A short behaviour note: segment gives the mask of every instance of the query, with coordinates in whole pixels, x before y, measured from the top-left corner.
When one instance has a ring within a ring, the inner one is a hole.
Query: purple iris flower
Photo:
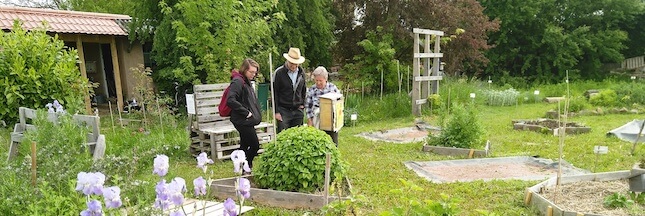
[[[173,204],[180,206],[184,202],[184,198],[183,193],[187,191],[185,181],[183,178],[177,177],[168,185],[167,189],[168,193]]]
[[[197,158],[197,167],[202,169],[204,173],[205,171],[206,173],[207,166],[206,168],[206,164],[212,164],[214,163],[212,159],[209,159],[206,153],[204,152],[201,152]]]
[[[244,178],[239,178],[238,184],[238,188],[237,190],[240,195],[246,199],[248,199],[250,196],[250,191],[251,187],[250,182],[248,179]]]
[[[75,190],[80,191],[84,191],[82,192],[86,195],[90,195],[94,194],[98,195],[102,195],[103,183],[104,185],[105,179],[105,175],[99,172],[93,173],[92,173],[81,172],[77,174],[77,185]]]
[[[79,214],[82,216],[102,216],[102,208],[101,203],[97,200],[92,200],[89,202],[87,202],[87,206],[88,208],[84,210]]]
[[[193,180],[195,195],[195,196],[206,195],[206,180],[201,176]]]
[[[242,168],[245,172],[251,172],[251,170],[246,159],[246,156],[244,151],[240,150],[236,150],[231,153],[231,160],[233,161],[234,165],[234,172],[240,174],[242,173],[242,170],[241,171],[240,166],[242,166]]]
[[[165,180],[162,179],[155,187],[156,195],[155,203],[154,204],[155,208],[158,208],[164,210],[168,209],[170,207],[170,203],[168,191],[168,184],[166,184]]]
[[[236,206],[234,201],[230,198],[229,197],[226,201],[225,199],[224,205],[223,216],[237,216]]]
[[[120,198],[120,188],[116,186],[105,188],[103,190],[104,201],[107,209],[112,208],[117,208],[121,206],[122,202]]]
[[[161,177],[165,176],[168,172],[169,166],[169,158],[165,155],[157,155],[154,160],[154,166],[153,173],[158,175]]]

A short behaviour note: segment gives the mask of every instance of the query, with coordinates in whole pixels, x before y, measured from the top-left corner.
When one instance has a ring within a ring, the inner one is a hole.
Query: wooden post
[[[412,89],[412,99],[411,103],[412,107],[412,114],[416,116],[421,116],[420,105],[417,104],[416,100],[420,99],[420,82],[415,81],[416,77],[420,76],[420,59],[415,57],[413,59],[413,71],[412,82],[413,80]],[[415,54],[419,53],[419,34],[415,32],[414,36],[413,49],[413,54]]]
[[[525,205],[529,205],[531,201],[532,195],[532,191],[531,191],[528,189],[527,188],[524,201]]]
[[[36,167],[37,169],[36,150],[36,144],[37,143],[33,142],[31,144],[31,174],[32,186],[36,187],[37,172]]]
[[[473,158],[474,154],[475,149],[474,151],[474,149],[470,149],[468,156],[468,158]]]
[[[439,58],[435,57],[434,59],[433,57],[433,62],[432,75],[437,76],[439,76],[440,66],[441,68],[441,63]],[[434,53],[439,53],[441,52],[440,47],[440,36],[436,35],[434,47]],[[432,91],[431,89],[432,94],[438,94],[439,90],[439,80],[436,80],[432,81]]]
[[[112,61],[113,65],[113,72],[116,90],[117,98],[117,108],[121,113],[123,110],[123,105],[124,107],[122,89],[120,75],[119,63],[118,58],[116,44],[115,37],[113,36],[112,35],[110,45]]]
[[[331,160],[331,155],[328,151],[326,154],[325,177],[324,188],[324,202],[326,206],[328,203],[329,190],[330,178],[330,169],[331,163],[330,158]]]
[[[80,63],[79,65],[81,73],[81,76],[85,79],[89,81],[87,74],[84,56],[84,51],[83,44],[79,35],[76,39],[76,44]],[[91,113],[91,104],[89,95],[89,91],[85,91],[84,94],[84,100],[86,113],[89,114]]]
[[[165,138],[165,136],[163,128],[164,124],[163,126],[163,122],[162,115],[163,113],[160,109],[160,104],[159,106],[158,98],[156,98],[156,103],[157,107],[160,120],[160,125],[162,134],[162,138]]]
[[[116,134],[114,126],[113,112],[111,104],[112,103],[108,100],[109,107],[111,120],[112,128],[114,134]]]
[[[553,207],[552,206],[548,206],[547,208],[547,212],[546,215],[549,216],[553,216]]]
[[[421,92],[420,99],[423,99],[428,98],[429,94],[430,86],[430,82],[428,81],[422,81],[420,82],[421,86]],[[431,63],[431,59],[429,58],[423,58],[422,62],[424,66],[424,67],[422,71],[420,71],[422,77],[423,76],[428,76],[430,75]],[[430,47],[431,39],[432,38],[430,34],[425,34],[425,38],[423,46],[424,46],[424,53],[431,53]]]

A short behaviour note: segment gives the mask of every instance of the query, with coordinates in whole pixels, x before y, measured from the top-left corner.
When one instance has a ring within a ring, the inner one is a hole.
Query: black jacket
[[[262,118],[260,108],[257,97],[254,92],[249,80],[245,77],[238,73],[235,73],[231,76],[234,77],[231,82],[227,100],[227,104],[231,109],[230,121],[235,125],[252,126],[258,125],[261,121]],[[247,119],[246,117],[250,111],[253,115]]]
[[[273,86],[274,90],[275,102],[277,106],[289,109],[296,109],[305,104],[306,92],[306,85],[305,81],[304,70],[300,67],[298,67],[299,71],[297,75],[296,88],[293,87],[292,82],[288,74],[287,75],[288,69],[284,64],[276,69],[274,81]]]

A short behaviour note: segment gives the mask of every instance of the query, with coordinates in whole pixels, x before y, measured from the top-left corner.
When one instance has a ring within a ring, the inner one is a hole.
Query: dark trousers
[[[275,107],[277,108],[277,112],[281,114],[282,118],[282,121],[278,121],[277,133],[279,133],[283,130],[293,127],[299,126],[303,124],[303,120],[304,116],[303,109],[290,109],[282,107]]]
[[[331,137],[333,141],[336,145],[337,148],[338,146],[338,132],[330,131],[323,131],[326,133]]]
[[[249,165],[252,169],[253,160],[258,154],[259,146],[259,142],[256,130],[255,130],[254,126],[249,126],[235,125],[234,126],[239,133],[240,137],[240,150],[244,150]]]

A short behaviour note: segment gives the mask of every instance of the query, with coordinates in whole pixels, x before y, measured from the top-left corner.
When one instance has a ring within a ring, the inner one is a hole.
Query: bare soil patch
[[[635,209],[631,211],[625,208],[610,209],[603,206],[604,198],[617,192],[627,196],[629,191],[629,187],[627,178],[622,180],[606,181],[583,181],[572,183],[563,184],[557,187],[551,187],[542,193],[543,196],[553,202],[565,211],[579,212],[589,214],[620,216],[645,215],[645,207],[634,204]]]
[[[454,166],[429,166],[423,167],[424,170],[438,175],[445,181],[451,182],[456,181],[469,181],[481,179],[499,179],[532,176],[542,176],[555,175],[557,171],[556,169],[547,169],[541,166],[522,163],[490,163],[486,164],[475,164],[464,166],[460,166],[457,168]]]

